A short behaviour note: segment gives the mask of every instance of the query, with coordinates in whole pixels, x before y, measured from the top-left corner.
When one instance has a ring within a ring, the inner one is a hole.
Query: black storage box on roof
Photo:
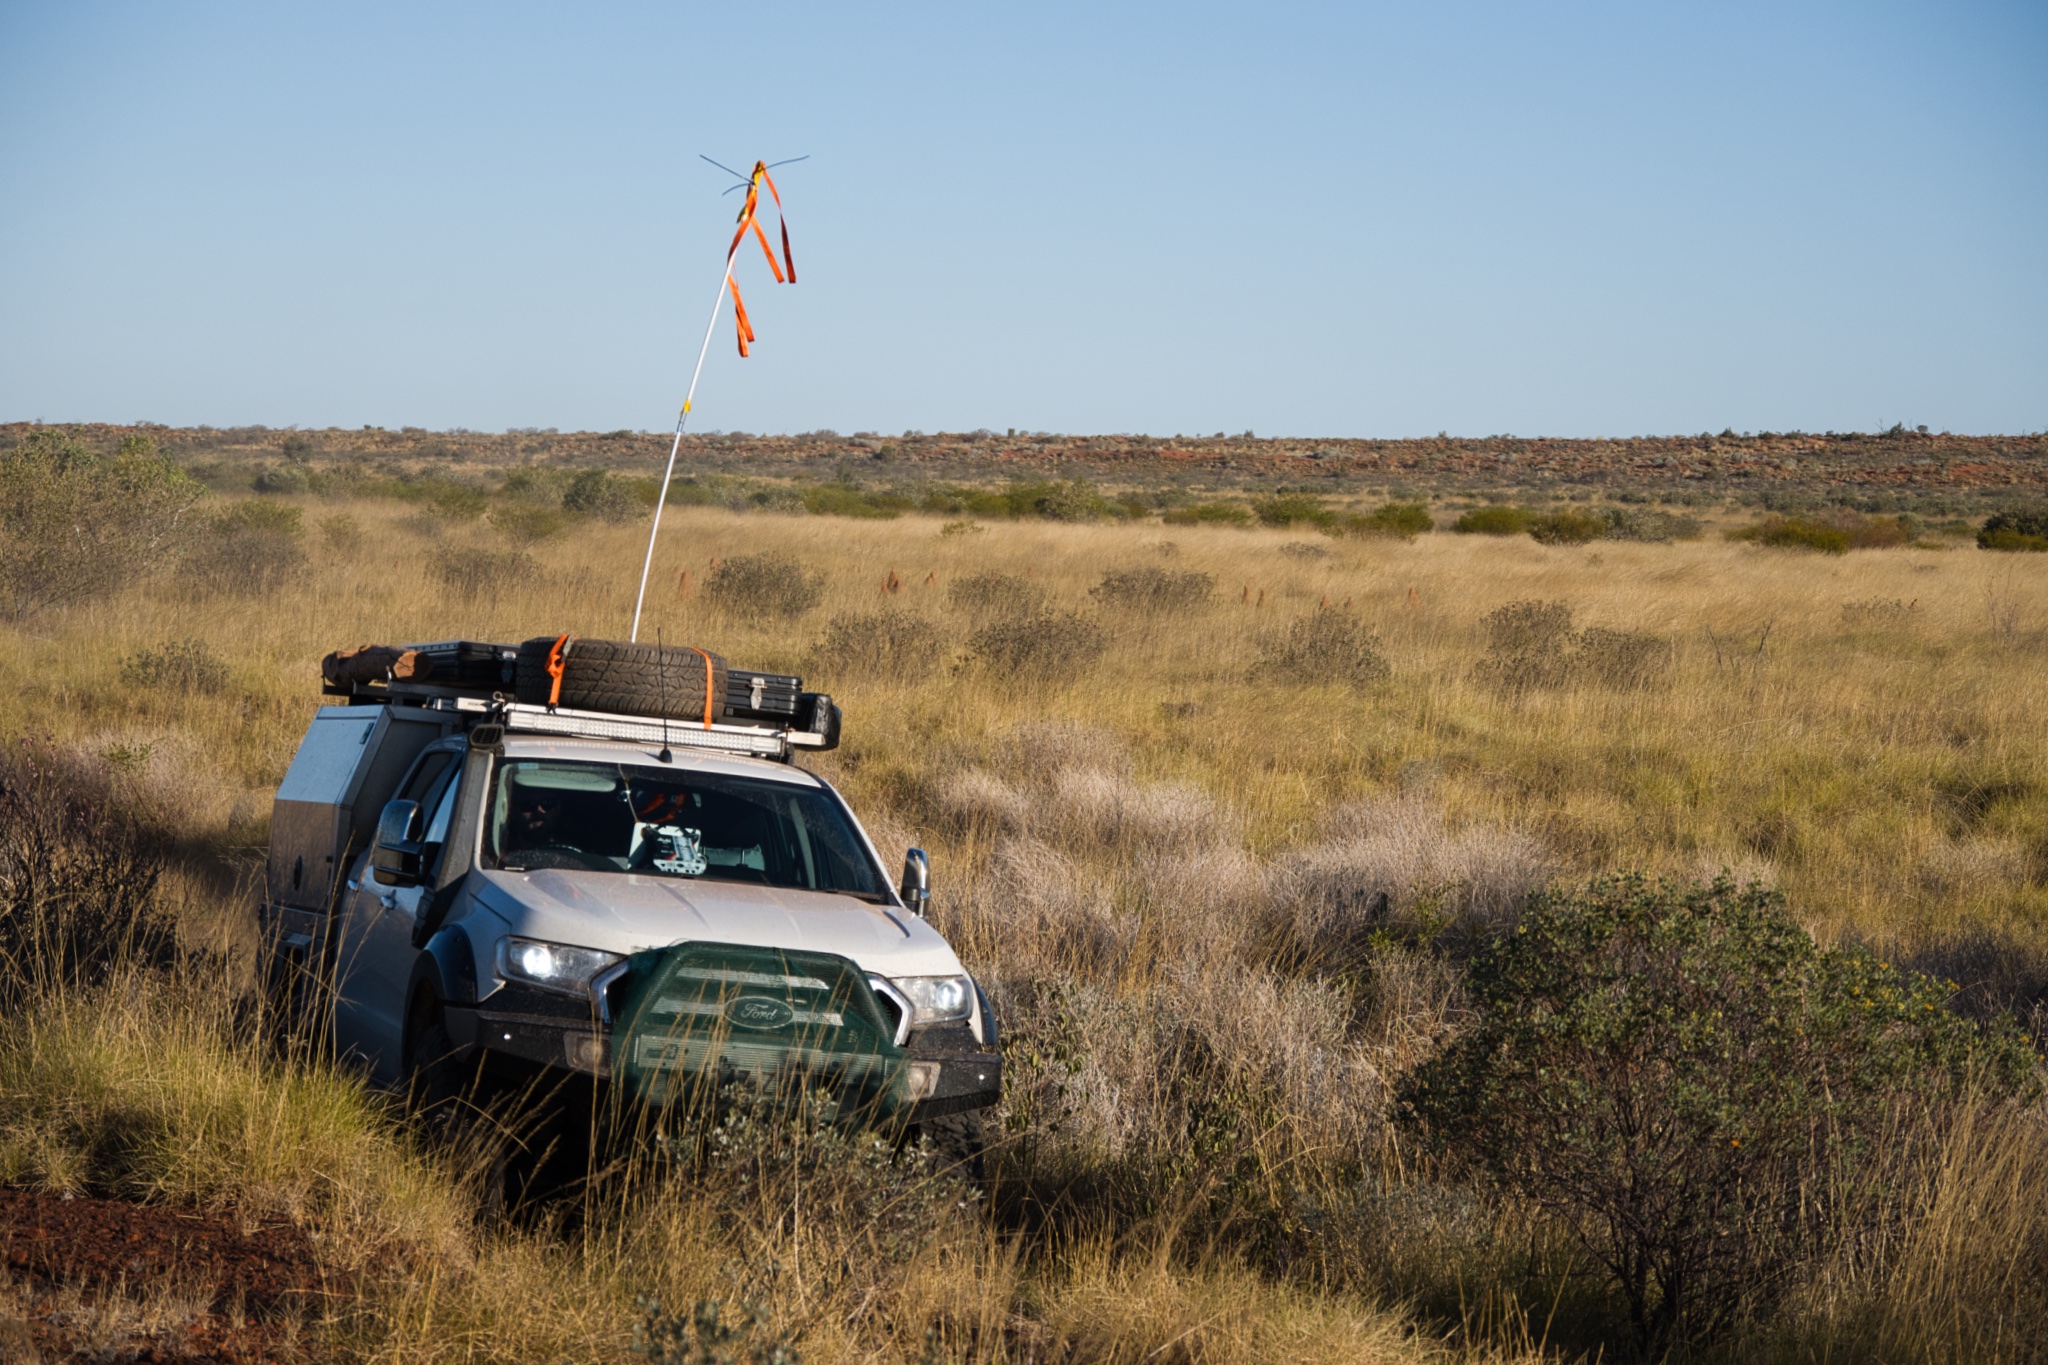
[[[452,640],[409,646],[432,665],[423,680],[435,686],[466,690],[509,692],[514,684],[517,646],[462,640]]]
[[[797,715],[802,687],[801,677],[734,668],[728,668],[725,696],[725,714],[729,717],[767,720],[786,723]]]

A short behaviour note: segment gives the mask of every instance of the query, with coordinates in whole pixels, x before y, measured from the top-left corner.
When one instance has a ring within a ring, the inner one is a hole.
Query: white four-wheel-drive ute
[[[276,796],[262,925],[275,987],[314,992],[337,1053],[379,1084],[429,1098],[578,1078],[588,1090],[658,1105],[692,1082],[789,1080],[920,1131],[967,1160],[979,1155],[979,1111],[998,1100],[1001,1067],[990,1003],[945,940],[925,919],[930,866],[915,848],[893,886],[874,845],[837,791],[795,760],[838,743],[839,708],[792,677],[737,669],[707,651],[556,636],[512,646],[464,642],[368,648],[330,655],[322,670],[335,704],[319,708]]]

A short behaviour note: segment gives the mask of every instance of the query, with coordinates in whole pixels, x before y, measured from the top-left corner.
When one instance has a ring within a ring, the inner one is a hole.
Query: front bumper
[[[486,1063],[499,1062],[516,1069],[546,1068],[595,1077],[609,1076],[613,1061],[610,1033],[579,1002],[522,990],[498,992],[515,999],[473,1007],[448,1006],[445,1012],[450,1041],[459,1049],[476,1049]],[[983,1050],[964,1026],[914,1031],[906,1041],[902,1117],[911,1122],[989,1107],[1000,1099],[1003,1062],[999,1054]]]

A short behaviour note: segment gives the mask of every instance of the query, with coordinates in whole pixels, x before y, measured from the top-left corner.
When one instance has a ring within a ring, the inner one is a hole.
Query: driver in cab
[[[515,792],[505,830],[504,852],[508,854],[551,847],[558,843],[557,831],[561,821],[564,799],[563,792],[543,788],[520,786]]]

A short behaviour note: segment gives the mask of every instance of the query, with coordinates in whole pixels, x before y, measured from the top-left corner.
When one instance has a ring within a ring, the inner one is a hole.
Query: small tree
[[[0,617],[20,621],[42,610],[104,595],[157,565],[201,488],[161,455],[146,437],[128,436],[111,459],[98,455],[61,430],[32,431],[22,443],[0,454]]]
[[[1983,1029],[1945,1007],[1953,987],[1894,969],[1859,948],[1821,950],[1788,915],[1778,894],[1722,878],[1707,886],[1681,886],[1627,874],[1535,898],[1518,927],[1479,956],[1470,974],[1476,1024],[1403,1080],[1396,1095],[1402,1123],[1439,1155],[1467,1161],[1560,1220],[1608,1272],[1624,1296],[1639,1347],[1654,1355],[1682,1337],[1705,1338],[1777,1297],[1799,1265],[1867,1217],[1880,1201],[1845,1197],[1895,1119],[1976,1083],[1998,1094],[2026,1085],[2034,1059],[2009,1024]]]

